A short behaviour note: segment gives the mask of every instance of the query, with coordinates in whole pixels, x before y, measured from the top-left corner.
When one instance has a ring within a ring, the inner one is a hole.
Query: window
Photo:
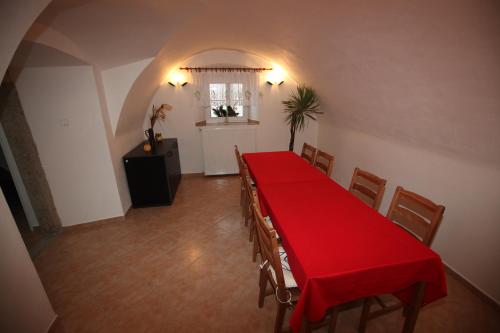
[[[193,96],[195,105],[199,111],[199,119],[203,119],[209,123],[238,122],[245,122],[252,117],[256,117],[258,108],[258,86],[259,78],[257,73],[232,71],[225,72],[209,71],[202,71],[200,72],[193,72],[193,81],[195,89]]]
[[[244,96],[243,83],[209,83],[210,111],[211,118],[225,117],[227,113],[229,117],[244,118]],[[231,108],[236,113],[236,117],[231,115]],[[217,110],[223,111],[218,113]]]

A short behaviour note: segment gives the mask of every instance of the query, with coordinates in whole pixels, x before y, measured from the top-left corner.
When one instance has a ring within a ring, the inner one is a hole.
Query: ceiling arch
[[[19,46],[11,62],[9,70],[12,75],[12,69],[21,69],[25,67],[40,67],[63,66],[76,66],[89,65],[88,63],[56,48],[40,43],[28,41],[22,41]]]
[[[220,54],[222,50],[226,50],[231,53],[238,52],[251,56],[256,60],[261,59],[260,64],[275,64],[282,65],[282,63],[276,61],[272,58],[260,53],[256,53],[255,50],[247,50],[243,48],[237,49],[226,46],[226,47],[203,49],[201,50],[193,49],[183,52],[178,47],[174,52],[167,50],[168,54],[162,54],[162,57],[157,56],[139,76],[133,85],[125,101],[117,126],[116,135],[138,129],[138,124],[142,124],[147,111],[147,107],[143,107],[143,103],[149,104],[152,97],[156,91],[164,82],[165,76],[173,69],[186,65],[198,66],[218,64],[230,64],[225,62],[224,58],[216,60],[212,64],[192,63],[192,58],[199,59],[198,55],[209,54],[213,51],[220,51],[215,53]],[[291,67],[287,67],[287,76],[297,82],[297,77],[301,77]]]
[[[50,2],[50,0],[27,0],[22,2],[16,1],[4,1],[1,3],[0,18],[0,43],[1,47],[0,52],[0,77],[4,78],[4,75],[16,49],[21,41],[26,32],[38,16]]]
[[[354,1],[320,1],[312,4],[301,1],[240,3],[218,1],[203,10],[171,35],[154,60],[136,80],[125,102],[117,133],[128,131],[141,124],[149,101],[160,83],[165,71],[189,56],[205,49],[222,48],[237,49],[277,61],[302,82],[312,85],[319,93],[325,115],[321,119],[340,127],[345,127],[445,154],[500,165],[500,150],[493,142],[500,142],[500,114],[496,108],[500,101],[495,89],[500,85],[500,63],[492,59],[500,56],[500,46],[497,37],[500,27],[497,15],[499,6],[492,1],[487,1],[484,6],[476,6],[474,2],[463,0],[458,7],[455,1],[447,0],[436,2],[419,1],[399,2],[386,0],[374,2]],[[465,21],[471,28],[459,34]]]
[[[343,0],[306,2],[297,0],[256,1],[248,2],[221,0],[172,0],[159,3],[152,0],[73,0],[70,6],[59,6],[64,0],[55,0],[38,21],[68,37],[98,68],[107,68],[149,56],[156,56],[133,84],[123,106],[116,135],[140,130],[144,113],[166,70],[197,52],[210,49],[237,49],[276,61],[300,81],[312,85],[319,93],[325,113],[322,120],[339,127],[347,127],[372,135],[451,155],[500,165],[500,150],[493,142],[500,142],[500,114],[497,110],[500,98],[496,90],[500,85],[500,44],[497,37],[500,32],[500,4],[494,0],[486,0],[479,5],[470,0],[412,1],[401,2],[388,0],[374,2]]]

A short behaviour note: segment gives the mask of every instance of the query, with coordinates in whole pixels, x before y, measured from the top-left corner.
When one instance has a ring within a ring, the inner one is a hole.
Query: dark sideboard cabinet
[[[144,143],[140,144],[124,156],[123,160],[133,207],[141,207],[167,205],[172,204],[181,178],[181,173],[177,139],[173,138],[161,140],[155,152],[145,152],[143,148]]]

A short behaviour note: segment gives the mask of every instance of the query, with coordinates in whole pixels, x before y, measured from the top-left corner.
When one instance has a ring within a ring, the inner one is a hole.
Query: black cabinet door
[[[131,198],[133,206],[137,207],[153,205],[165,205],[170,204],[170,191],[165,171],[165,164],[163,156],[156,156],[158,157],[142,158],[129,158],[124,160]]]
[[[179,183],[181,178],[181,172],[179,160],[179,155],[177,143],[176,141],[168,150],[165,156],[165,161],[167,172],[168,180],[170,187],[170,191],[172,199],[173,200]]]
[[[177,139],[173,138],[169,138],[162,141],[158,146],[156,152],[145,152],[143,148],[143,143],[137,146],[123,157],[124,164],[132,202],[134,207],[138,207],[162,205],[169,205],[173,202],[177,188],[181,178],[181,172]]]

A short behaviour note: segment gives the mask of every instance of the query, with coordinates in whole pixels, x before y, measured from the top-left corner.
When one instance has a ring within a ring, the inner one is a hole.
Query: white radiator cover
[[[215,175],[238,174],[238,167],[234,152],[234,145],[237,145],[241,153],[252,152],[256,151],[256,125],[238,125],[209,125],[201,128],[204,166],[204,175]]]

